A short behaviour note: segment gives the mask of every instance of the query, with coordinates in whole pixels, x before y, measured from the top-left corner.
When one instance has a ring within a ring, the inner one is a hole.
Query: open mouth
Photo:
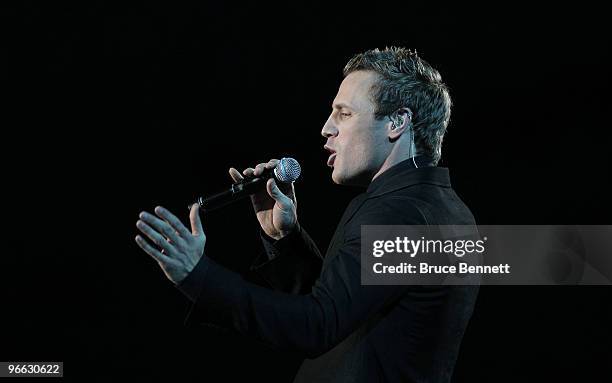
[[[334,151],[329,157],[327,161],[327,165],[331,167],[333,167],[335,161],[336,155],[336,154]]]
[[[327,165],[331,167],[333,167],[334,162],[336,157],[336,151],[326,145],[324,147],[325,151],[326,150],[331,153],[327,161]]]

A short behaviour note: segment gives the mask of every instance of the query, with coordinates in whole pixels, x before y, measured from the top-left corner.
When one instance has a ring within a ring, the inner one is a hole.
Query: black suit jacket
[[[475,224],[472,214],[451,187],[447,168],[423,165],[430,159],[417,157],[422,166],[414,168],[412,160],[403,161],[378,176],[363,193],[356,197],[347,207],[324,257],[305,231],[301,227],[275,244],[264,238],[267,255],[258,258],[252,268],[268,282],[270,289],[255,285],[204,256],[192,272],[178,287],[194,302],[186,321],[188,325],[207,323],[236,330],[279,348],[299,352],[306,358],[295,378],[295,382],[446,382],[450,381],[462,337],[473,310],[478,290],[478,286],[405,286],[361,285],[360,244],[361,225],[392,225]]]

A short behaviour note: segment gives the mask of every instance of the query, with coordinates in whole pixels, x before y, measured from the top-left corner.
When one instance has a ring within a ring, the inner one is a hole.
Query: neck
[[[418,154],[415,147],[414,143],[411,143],[411,150],[406,150],[399,145],[393,147],[393,148],[387,157],[378,171],[371,180],[373,180],[390,168],[399,163],[405,160],[416,157]]]

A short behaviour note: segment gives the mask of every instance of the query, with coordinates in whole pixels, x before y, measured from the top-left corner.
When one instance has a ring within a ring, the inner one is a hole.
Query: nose
[[[332,136],[337,136],[338,132],[338,131],[332,120],[332,115],[330,115],[324,125],[321,131],[321,135],[326,138],[328,138]]]

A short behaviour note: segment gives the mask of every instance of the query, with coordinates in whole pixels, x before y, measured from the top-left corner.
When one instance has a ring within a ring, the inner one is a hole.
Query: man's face
[[[376,120],[374,114],[375,106],[371,100],[369,93],[372,86],[378,78],[378,74],[371,71],[356,71],[349,74],[342,82],[332,105],[332,112],[320,133],[327,138],[325,148],[331,153],[327,164],[333,168],[332,178],[335,183],[339,184],[364,186],[369,184],[384,162],[390,151],[385,126],[385,120]]]

